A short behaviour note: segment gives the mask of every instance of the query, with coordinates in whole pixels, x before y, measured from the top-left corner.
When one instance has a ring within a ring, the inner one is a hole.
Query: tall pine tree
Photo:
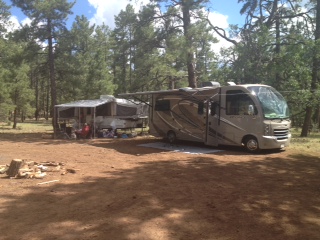
[[[57,33],[59,29],[65,28],[65,23],[67,18],[69,14],[72,14],[71,9],[75,2],[71,3],[67,0],[12,0],[13,5],[19,7],[25,15],[32,19],[32,24],[31,24],[34,29],[35,37],[48,44],[48,60],[50,81],[51,99],[51,114],[53,114],[54,108],[57,102],[56,87],[55,69],[54,62],[54,41],[58,41]],[[55,129],[55,119],[53,119],[53,126]]]

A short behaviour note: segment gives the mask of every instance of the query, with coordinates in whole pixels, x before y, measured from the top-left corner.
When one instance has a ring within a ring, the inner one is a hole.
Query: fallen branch
[[[38,185],[41,185],[50,183],[54,182],[58,182],[60,180],[52,180],[50,181],[38,183]]]

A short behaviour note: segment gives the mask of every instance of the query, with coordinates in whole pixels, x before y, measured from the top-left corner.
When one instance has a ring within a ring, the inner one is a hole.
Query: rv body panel
[[[207,110],[205,107],[204,101],[212,96],[218,90],[210,89],[211,90],[199,91],[187,91],[183,90],[154,94],[152,96],[152,107],[150,113],[150,121],[149,125],[150,129],[150,133],[157,136],[166,137],[169,131],[173,131],[177,139],[192,141],[204,142],[206,135]],[[203,111],[199,112],[199,104],[203,104]]]
[[[250,115],[246,113],[247,106],[251,104],[251,105],[258,106],[259,104],[256,98],[251,98],[246,88],[242,88],[239,86],[228,86],[220,88],[219,98],[214,101],[218,101],[219,111],[216,111],[216,114],[209,116],[208,133],[209,145],[213,142],[217,144],[226,145],[232,145],[237,146],[242,145],[243,139],[246,135],[251,135],[256,137],[262,134],[261,120],[261,116],[259,113],[262,111],[257,110],[257,114]],[[242,112],[239,112],[239,98],[240,94],[244,94],[244,103],[248,105],[243,107]],[[217,139],[213,140],[210,140],[212,137]]]
[[[239,146],[244,145],[247,139],[254,137],[259,144],[259,149],[269,149],[282,148],[288,146],[291,138],[290,130],[290,120],[284,119],[267,120],[264,116],[264,112],[260,100],[254,95],[250,91],[246,86],[237,85],[235,86],[231,86],[221,87],[219,97],[214,98],[211,104],[215,104],[219,106],[218,110],[215,110],[215,114],[208,114],[207,133],[208,135],[205,143],[208,145],[218,146],[216,145],[230,145]],[[248,114],[248,109],[250,105],[254,107],[254,114]],[[266,127],[270,131],[266,132]]]

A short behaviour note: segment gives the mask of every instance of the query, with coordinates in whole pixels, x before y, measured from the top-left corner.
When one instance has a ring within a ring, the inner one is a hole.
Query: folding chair
[[[66,127],[66,123],[63,123],[59,124],[58,122],[57,126],[56,131],[57,138],[67,139],[71,139],[70,135],[67,134],[66,129],[67,129]]]

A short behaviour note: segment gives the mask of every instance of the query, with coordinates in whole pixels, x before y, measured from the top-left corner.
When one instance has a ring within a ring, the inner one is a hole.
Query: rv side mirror
[[[198,113],[199,115],[203,115],[204,113],[204,102],[199,102],[198,105]]]
[[[249,105],[248,108],[248,115],[254,115],[254,109],[253,105]]]
[[[211,116],[214,116],[216,113],[216,109],[218,105],[215,101],[214,103],[211,103],[210,112]]]

